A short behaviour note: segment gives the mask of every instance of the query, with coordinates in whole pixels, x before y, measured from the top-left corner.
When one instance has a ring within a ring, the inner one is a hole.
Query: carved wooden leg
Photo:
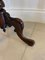
[[[5,20],[2,12],[0,12],[0,26],[3,30],[5,32],[6,31],[5,28]]]
[[[6,32],[5,26],[2,26],[1,29],[3,29],[4,32]]]
[[[18,21],[18,18],[16,22],[15,20],[15,30],[14,30],[20,38],[21,39],[27,44],[30,46],[33,46],[35,42],[34,41],[34,40],[26,38],[27,37],[24,37],[23,33],[24,23],[19,19]]]

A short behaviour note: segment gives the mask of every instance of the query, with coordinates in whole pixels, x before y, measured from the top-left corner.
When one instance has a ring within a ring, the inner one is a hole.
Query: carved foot
[[[15,28],[14,31],[15,32],[16,32]]]
[[[5,31],[7,30],[3,29],[4,32],[7,32]]]
[[[35,43],[35,41],[31,39],[26,43],[30,46],[33,46]]]
[[[4,32],[6,32],[6,30],[4,26],[0,28],[3,29]]]
[[[24,32],[21,33],[20,31],[16,31],[17,34],[20,38],[22,40],[27,44],[30,46],[33,46],[35,43],[35,41],[31,39],[29,39],[23,36],[25,35],[21,34]]]

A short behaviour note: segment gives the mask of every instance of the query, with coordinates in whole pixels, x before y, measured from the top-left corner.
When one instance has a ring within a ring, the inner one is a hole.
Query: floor
[[[17,35],[17,34],[13,32],[14,27],[13,29],[13,27],[9,28],[7,26],[6,31],[6,33],[4,33],[0,28],[0,60],[45,60],[45,24],[40,23],[26,22],[23,24],[25,25],[24,32],[24,36],[28,37],[26,38],[30,38],[34,40],[35,40],[35,45],[33,47],[29,46],[22,41]]]

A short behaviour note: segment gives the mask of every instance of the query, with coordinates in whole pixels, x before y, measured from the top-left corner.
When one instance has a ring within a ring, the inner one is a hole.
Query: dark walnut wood
[[[4,29],[8,26],[11,27],[12,25],[15,29],[14,28],[14,32],[16,32],[20,39],[24,41],[24,42],[30,46],[33,46],[35,42],[34,41],[34,40],[26,38],[27,37],[24,37],[23,33],[24,25],[23,21],[19,18],[15,18],[11,17],[9,13],[5,11],[7,10],[3,9],[3,8],[5,5],[3,1],[4,0],[0,0],[0,28],[2,28],[5,33],[6,31],[6,29]]]

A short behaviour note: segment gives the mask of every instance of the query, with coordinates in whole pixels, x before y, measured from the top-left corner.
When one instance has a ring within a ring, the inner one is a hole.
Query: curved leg
[[[15,22],[15,30],[14,30],[20,38],[21,39],[30,46],[33,46],[35,42],[34,41],[34,40],[26,38],[27,37],[24,37],[23,33],[24,23],[19,19],[18,18]]]
[[[0,28],[3,29],[4,32],[6,32],[6,30],[4,26]]]
[[[0,26],[3,30],[5,32],[6,31],[5,28],[5,20],[3,14],[4,13],[0,13]]]

